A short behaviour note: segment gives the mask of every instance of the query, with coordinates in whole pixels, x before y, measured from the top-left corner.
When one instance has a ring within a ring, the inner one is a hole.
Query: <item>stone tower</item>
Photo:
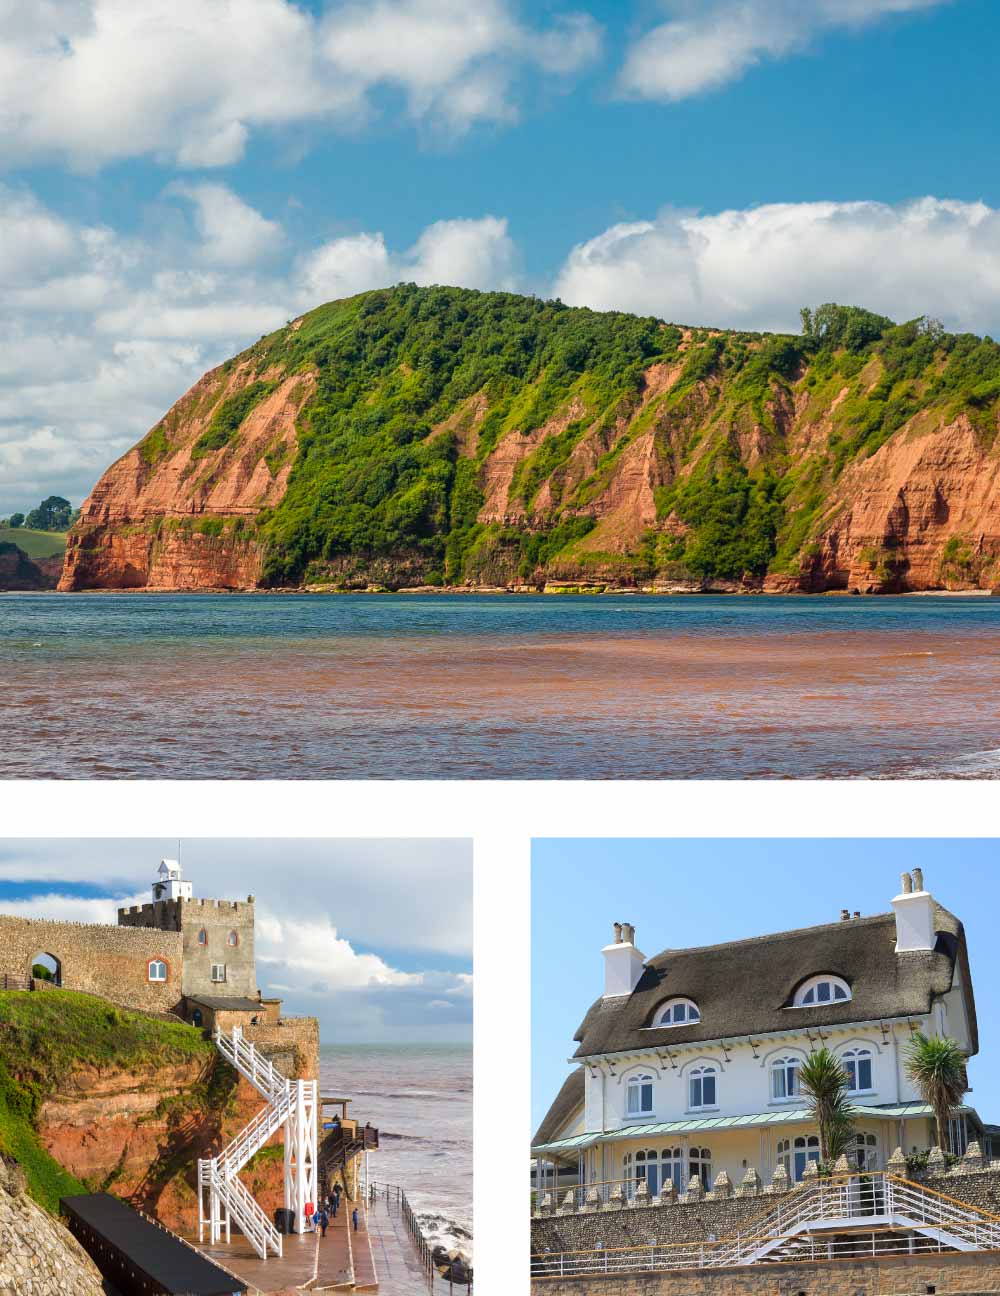
[[[234,999],[258,999],[254,946],[254,896],[242,901],[195,899],[191,882],[183,880],[180,865],[176,860],[162,860],[154,884],[152,902],[118,911],[118,925],[124,927],[137,927],[182,933],[181,993],[186,996]]]

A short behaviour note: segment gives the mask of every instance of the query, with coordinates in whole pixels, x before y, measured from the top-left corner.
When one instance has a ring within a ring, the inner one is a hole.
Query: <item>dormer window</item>
[[[796,993],[794,1001],[794,1006],[818,1006],[830,1003],[850,1000],[852,996],[849,986],[841,978],[827,974],[812,977],[802,984]]]
[[[670,1027],[700,1022],[700,1012],[694,1002],[686,998],[676,998],[668,1001],[658,1013],[654,1024],[659,1027]]]
[[[643,1074],[628,1078],[626,1094],[626,1113],[629,1117],[652,1114],[653,1110],[653,1076],[649,1074]]]

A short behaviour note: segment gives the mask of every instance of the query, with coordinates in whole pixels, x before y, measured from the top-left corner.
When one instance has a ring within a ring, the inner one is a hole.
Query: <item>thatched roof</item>
[[[648,961],[632,995],[595,1001],[574,1037],[578,1044],[575,1058],[701,1041],[738,1038],[794,1029],[924,1015],[935,997],[950,991],[959,967],[974,1053],[979,1048],[964,929],[956,917],[936,904],[937,947],[932,951],[895,954],[895,915],[883,914],[706,947],[665,951]],[[796,988],[806,979],[820,973],[834,973],[849,984],[853,998],[810,1007],[791,1007]],[[649,1029],[659,1006],[671,996],[687,996],[699,1006],[701,1021],[680,1026]]]
[[[585,1083],[585,1075],[583,1067],[578,1067],[568,1075],[531,1142],[533,1146],[555,1140],[564,1125],[584,1103]]]

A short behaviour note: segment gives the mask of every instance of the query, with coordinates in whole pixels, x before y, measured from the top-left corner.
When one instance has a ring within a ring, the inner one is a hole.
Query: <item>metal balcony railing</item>
[[[720,1268],[759,1263],[779,1263],[793,1260],[908,1253],[915,1251],[1000,1250],[1000,1218],[973,1206],[885,1172],[867,1172],[829,1178],[821,1178],[781,1196],[738,1235],[723,1240],[584,1251],[538,1253],[532,1257],[532,1275],[538,1277],[700,1268]]]

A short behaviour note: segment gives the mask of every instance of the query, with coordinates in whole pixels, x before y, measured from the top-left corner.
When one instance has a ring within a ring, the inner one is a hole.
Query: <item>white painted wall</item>
[[[771,1095],[771,1067],[778,1057],[795,1056],[805,1060],[811,1050],[807,1035],[783,1037],[763,1036],[755,1040],[757,1055],[746,1041],[722,1047],[689,1045],[672,1051],[674,1066],[670,1065],[665,1048],[660,1051],[664,1064],[655,1055],[612,1058],[585,1072],[585,1119],[587,1132],[618,1130],[631,1126],[695,1118],[701,1115],[730,1116],[804,1109],[801,1099],[775,1100]],[[827,1045],[839,1057],[854,1047],[867,1047],[872,1055],[873,1087],[870,1092],[851,1094],[856,1106],[916,1101],[919,1096],[905,1076],[905,1047],[910,1035],[904,1022],[891,1027],[886,1040],[877,1024],[844,1030],[824,1027]],[[711,1110],[695,1110],[688,1105],[690,1071],[708,1062],[716,1066],[717,1106]],[[653,1076],[653,1113],[630,1117],[626,1108],[627,1080],[640,1074]],[[943,1001],[945,1033],[953,1034],[953,1015]],[[919,1023],[924,1028],[929,1020],[937,1030],[937,1013]]]

